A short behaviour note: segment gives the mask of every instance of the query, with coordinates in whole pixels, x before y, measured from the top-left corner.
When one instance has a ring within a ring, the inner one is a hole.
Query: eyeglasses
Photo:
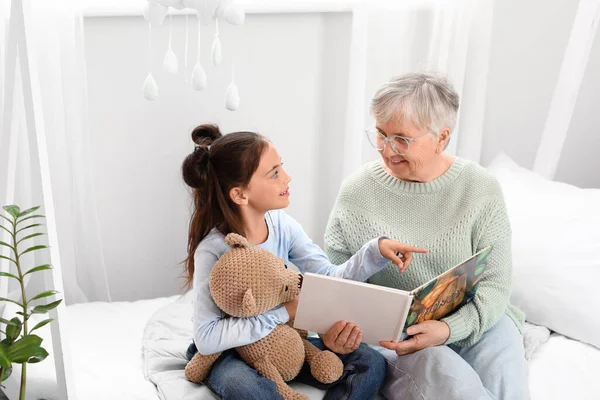
[[[426,132],[414,138],[407,138],[402,136],[396,135],[389,138],[387,137],[374,126],[365,130],[369,143],[376,149],[380,151],[384,150],[387,143],[389,143],[393,151],[397,154],[401,156],[408,154],[412,142],[430,133],[431,132]]]

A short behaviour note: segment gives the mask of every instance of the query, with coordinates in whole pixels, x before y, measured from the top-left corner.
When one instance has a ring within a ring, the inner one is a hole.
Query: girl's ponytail
[[[224,234],[232,232],[244,235],[244,229],[238,206],[229,197],[230,190],[235,187],[246,188],[252,176],[258,167],[262,154],[268,145],[268,141],[262,136],[256,133],[248,132],[238,132],[222,135],[217,125],[200,125],[192,131],[192,139],[196,146],[193,152],[188,155],[182,164],[182,173],[185,183],[192,189],[193,205],[193,211],[189,226],[188,243],[188,256],[185,262],[185,286],[188,290],[192,286],[194,270],[194,254],[199,244],[210,232],[215,227],[219,227]]]

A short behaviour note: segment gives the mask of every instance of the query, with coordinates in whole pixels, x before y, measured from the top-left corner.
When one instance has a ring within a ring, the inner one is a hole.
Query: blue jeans
[[[460,347],[453,345],[427,348],[412,354],[399,356],[394,352],[380,348],[387,360],[387,378],[381,393],[389,400],[397,399],[408,400],[414,399],[475,400],[525,400],[529,398],[527,364],[524,354],[523,339],[515,324],[508,316],[504,315],[495,325],[486,332],[476,344],[468,347]]]
[[[336,399],[359,400],[367,400],[375,397],[384,380],[386,372],[386,365],[385,358],[379,352],[362,343],[357,350],[352,353],[339,356],[344,365],[344,371],[342,377],[337,381],[331,384],[324,384],[319,382],[311,375],[309,366],[306,362],[300,373],[294,380],[327,391],[324,399],[332,400]],[[214,392],[223,399],[266,400],[274,399],[281,400],[282,398],[277,392],[274,382],[261,376],[252,368],[244,362],[233,349],[225,352],[217,359],[204,383]],[[307,339],[318,348],[322,350],[326,348],[321,339],[312,337]],[[197,351],[196,347],[192,342],[187,351],[187,357],[189,361]]]

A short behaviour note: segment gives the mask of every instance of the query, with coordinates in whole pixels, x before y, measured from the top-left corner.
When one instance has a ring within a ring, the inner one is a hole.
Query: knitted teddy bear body
[[[286,267],[283,261],[265,249],[250,246],[245,238],[236,234],[228,234],[225,242],[233,248],[223,254],[211,271],[209,283],[211,295],[219,308],[229,316],[243,318],[259,315],[283,303],[293,300],[300,293],[302,275]],[[308,397],[293,390],[285,382],[292,380],[300,371],[305,361],[309,363],[312,375],[321,383],[332,383],[339,379],[343,372],[343,363],[333,352],[320,350],[306,340],[307,332],[292,328],[293,320],[285,324],[280,324],[266,337],[254,343],[236,348],[242,359],[263,376],[274,381],[278,392],[285,399],[308,399]],[[197,353],[185,368],[186,379],[198,383],[204,380],[210,371],[211,366],[221,354],[204,355]]]

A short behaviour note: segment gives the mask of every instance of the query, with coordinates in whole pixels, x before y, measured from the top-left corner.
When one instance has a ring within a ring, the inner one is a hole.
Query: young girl
[[[195,291],[193,318],[194,330],[194,342],[188,349],[188,361],[198,351],[206,355],[224,351],[214,365],[205,383],[223,399],[280,399],[273,382],[260,376],[255,370],[242,361],[232,348],[253,343],[265,337],[279,324],[286,323],[295,316],[297,299],[256,317],[246,318],[226,318],[211,298],[209,288],[209,274],[216,261],[229,248],[224,241],[225,235],[232,232],[245,236],[251,244],[267,249],[285,261],[293,263],[302,272],[312,272],[362,281],[383,269],[391,259],[402,271],[408,267],[412,258],[411,252],[426,252],[383,237],[373,239],[344,264],[338,266],[331,264],[320,248],[311,241],[298,223],[281,210],[289,205],[291,177],[283,170],[280,157],[274,146],[263,136],[249,132],[239,132],[222,135],[216,125],[201,125],[194,129],[191,136],[197,147],[185,160],[182,167],[184,181],[193,189],[194,209],[189,228],[188,255],[186,262],[186,285]],[[308,368],[304,368],[295,380],[327,390],[327,399],[370,399],[377,393],[385,376],[385,360],[380,353],[361,342],[362,335],[358,326],[340,321],[321,339],[311,338],[312,343],[321,349],[327,348],[339,355],[344,364],[344,373],[338,381],[330,385],[321,384],[312,377]]]

